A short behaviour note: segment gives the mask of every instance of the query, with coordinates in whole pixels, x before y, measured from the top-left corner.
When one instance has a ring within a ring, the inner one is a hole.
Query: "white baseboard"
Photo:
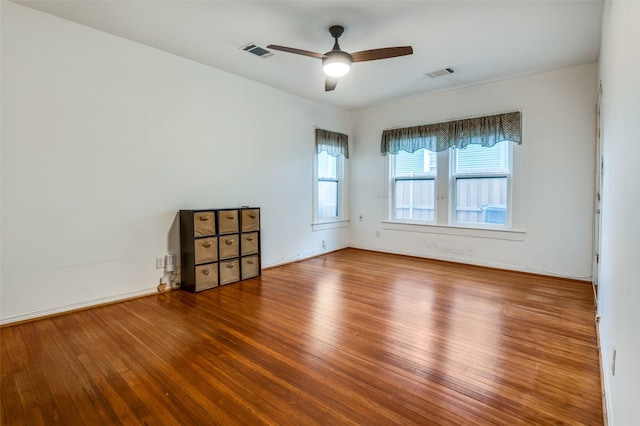
[[[610,413],[612,413],[612,409],[610,399],[606,396],[610,395],[610,383],[608,377],[607,371],[609,371],[608,367],[606,364],[606,359],[603,346],[602,347],[600,336],[600,329],[601,321],[597,320],[596,325],[597,344],[600,361],[599,363],[600,367],[600,376],[601,380],[603,413],[604,426],[613,426],[613,422],[611,420]],[[596,318],[599,318],[599,314],[596,312]]]
[[[129,293],[120,294],[94,299],[32,311],[0,318],[0,325],[5,325],[18,322],[31,320],[43,317],[60,314],[76,310],[97,306],[108,303],[127,300],[132,298],[154,294],[158,292],[156,287],[153,287]],[[265,262],[262,263],[262,268],[265,269],[299,261],[310,258],[315,257],[349,247],[349,246],[339,247],[330,248],[298,254],[293,256]]]
[[[59,314],[80,309],[88,308],[108,303],[120,301],[137,297],[154,294],[158,292],[156,287],[154,287],[133,292],[109,296],[101,298],[87,300],[80,302],[48,308],[0,318],[0,325],[4,325],[17,322],[25,321],[47,316]]]
[[[419,257],[495,268],[546,275],[579,280],[589,281],[592,277],[578,277],[553,273],[533,268],[516,268],[512,266],[493,262],[481,262],[449,256],[426,256],[422,253],[402,250],[383,250],[379,248],[354,245],[346,245],[311,251],[304,253],[299,253],[294,256],[262,261],[262,268],[266,269],[315,257],[347,248],[353,248],[379,252]],[[64,305],[34,311],[0,318],[0,325],[29,320],[99,305],[157,293],[157,289],[155,287],[128,293],[121,294]]]
[[[535,268],[530,268],[516,267],[512,265],[493,262],[480,261],[452,256],[428,256],[423,253],[409,250],[388,250],[375,247],[370,247],[351,244],[350,247],[353,248],[378,252],[403,255],[423,258],[437,260],[481,266],[500,269],[551,276],[560,278],[564,278],[583,281],[590,282],[592,278],[591,276],[576,276],[569,274],[557,273]]]
[[[304,253],[300,253],[294,256],[287,257],[283,257],[279,259],[275,260],[262,261],[262,269],[266,269],[279,266],[286,264],[291,263],[319,256],[332,252],[351,247],[348,245],[344,245],[346,246],[342,246],[312,251]]]

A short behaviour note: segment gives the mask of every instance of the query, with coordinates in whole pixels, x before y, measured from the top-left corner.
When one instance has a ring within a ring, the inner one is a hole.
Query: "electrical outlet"
[[[165,265],[164,265],[166,272],[173,272],[175,268],[175,255],[173,254],[167,254],[166,257]]]
[[[322,248],[325,249],[326,249],[326,244],[325,240],[322,240]]]
[[[156,257],[156,269],[160,269],[164,268],[164,256],[160,257]]]
[[[380,231],[378,230],[376,230],[376,234],[375,232],[376,237],[380,237]]]

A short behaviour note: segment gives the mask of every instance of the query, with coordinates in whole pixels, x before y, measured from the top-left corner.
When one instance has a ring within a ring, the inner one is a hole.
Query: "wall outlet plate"
[[[167,254],[166,257],[165,265],[164,265],[166,272],[173,272],[175,268],[175,255],[173,254]]]
[[[164,268],[164,256],[160,257],[156,257],[156,269],[159,269]]]

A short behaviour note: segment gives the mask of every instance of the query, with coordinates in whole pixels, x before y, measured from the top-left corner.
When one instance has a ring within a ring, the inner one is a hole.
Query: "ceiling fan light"
[[[345,75],[349,72],[352,61],[352,57],[348,53],[340,51],[333,51],[328,53],[326,57],[322,61],[324,71],[327,76],[336,78],[341,77]]]
[[[332,63],[324,64],[323,69],[326,75],[328,76],[337,78],[346,75],[350,70],[350,65],[345,63],[337,62]]]

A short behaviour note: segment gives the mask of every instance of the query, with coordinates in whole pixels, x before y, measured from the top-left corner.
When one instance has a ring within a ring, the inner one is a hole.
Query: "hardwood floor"
[[[349,249],[263,271],[262,277],[196,294],[176,291],[1,328],[1,404],[3,425],[100,424],[173,424],[388,425],[392,424],[449,425],[603,425],[592,288],[588,283]]]

